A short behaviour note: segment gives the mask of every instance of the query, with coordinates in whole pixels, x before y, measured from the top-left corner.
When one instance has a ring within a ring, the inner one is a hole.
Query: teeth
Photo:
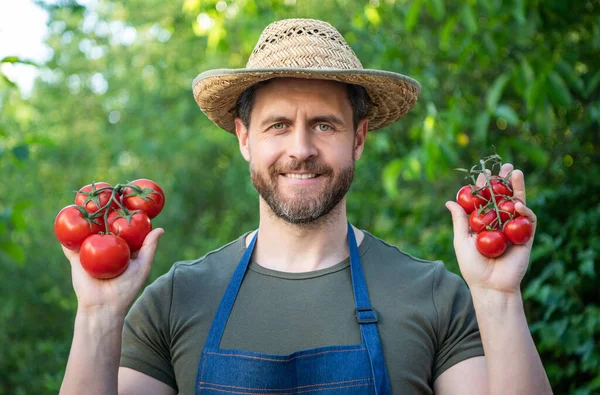
[[[316,174],[295,174],[289,173],[284,175],[289,178],[302,179],[307,179],[316,177]]]

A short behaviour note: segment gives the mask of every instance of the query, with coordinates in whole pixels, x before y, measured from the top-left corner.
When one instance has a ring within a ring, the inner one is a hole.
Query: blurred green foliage
[[[600,393],[600,294],[598,288],[600,161],[600,5],[599,1],[483,0],[456,1],[428,0],[315,1],[187,0],[176,2],[149,0],[75,2],[64,1],[40,2],[50,13],[48,44],[54,52],[50,60],[39,67],[40,75],[29,98],[23,98],[13,83],[0,72],[0,274],[0,394],[49,394],[58,392],[69,350],[76,303],[70,281],[70,268],[51,232],[55,214],[74,199],[73,191],[93,181],[122,182],[144,177],[156,180],[165,190],[168,205],[153,224],[166,228],[151,274],[151,281],[168,270],[174,261],[198,257],[257,226],[257,196],[249,181],[247,166],[239,154],[236,138],[214,127],[196,106],[191,93],[191,81],[200,71],[222,67],[242,68],[262,29],[273,20],[291,17],[323,18],[337,27],[368,68],[393,70],[416,78],[424,87],[415,109],[399,123],[370,135],[347,205],[351,222],[425,259],[443,259],[453,271],[458,272],[452,248],[451,220],[443,205],[465,180],[453,168],[470,166],[494,151],[526,172],[529,204],[540,220],[531,265],[522,285],[529,324],[556,394],[585,394]],[[26,62],[10,56],[1,62]]]

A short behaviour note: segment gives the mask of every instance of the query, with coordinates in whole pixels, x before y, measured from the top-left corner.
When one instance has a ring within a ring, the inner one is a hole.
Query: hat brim
[[[386,71],[366,69],[302,69],[280,68],[264,68],[262,69],[221,69],[211,70],[200,74],[193,80],[193,91],[195,99],[200,108],[210,120],[229,133],[235,134],[235,123],[237,99],[248,88],[262,81],[282,77],[292,78],[329,80],[362,86],[367,90],[369,97],[369,109],[367,115],[369,119],[369,130],[375,130],[393,123],[407,114],[416,102],[420,91],[420,85],[416,80],[401,74]]]

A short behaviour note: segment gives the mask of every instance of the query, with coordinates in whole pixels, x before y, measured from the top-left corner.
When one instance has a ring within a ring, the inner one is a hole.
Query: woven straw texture
[[[273,23],[266,27],[259,39],[248,61],[245,69],[225,69],[213,70],[202,73],[194,80],[193,86],[194,96],[201,110],[218,126],[231,133],[235,133],[235,108],[238,97],[244,90],[261,81],[281,77],[331,80],[364,86],[367,91],[370,103],[368,113],[370,130],[375,130],[395,122],[408,112],[416,102],[421,87],[415,80],[400,74],[390,72],[364,69],[355,53],[336,29],[326,22],[308,19],[289,19]]]

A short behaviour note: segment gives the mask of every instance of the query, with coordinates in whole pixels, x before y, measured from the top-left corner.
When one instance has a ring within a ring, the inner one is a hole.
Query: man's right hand
[[[97,279],[89,275],[82,267],[80,263],[79,254],[62,246],[65,255],[71,263],[72,281],[74,290],[77,296],[79,312],[92,313],[99,311],[124,317],[140,291],[149,274],[156,250],[159,238],[165,232],[161,227],[151,231],[145,238],[142,248],[132,255],[128,268],[119,276],[111,279]]]
[[[79,253],[63,248],[65,255],[71,263],[72,281],[78,301],[78,306],[72,345],[60,394],[115,394],[119,393],[136,394],[173,394],[174,390],[163,383],[149,376],[130,370],[123,370],[121,378],[119,374],[119,363],[121,351],[122,332],[125,316],[139,293],[148,276],[157,246],[158,240],[165,230],[157,228],[147,235],[140,251],[132,255],[129,265],[121,275],[112,279],[105,280],[92,277],[83,269],[80,263]]]

